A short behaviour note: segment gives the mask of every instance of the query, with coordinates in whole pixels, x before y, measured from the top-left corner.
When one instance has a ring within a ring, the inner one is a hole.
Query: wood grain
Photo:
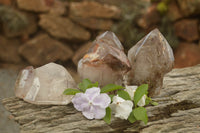
[[[195,133],[200,132],[200,65],[195,66],[187,68],[179,69],[175,69],[166,75],[164,79],[164,85],[160,95],[154,98],[152,98],[160,104],[157,106],[150,106],[146,107],[148,112],[149,120],[148,124],[146,126],[141,122],[137,122],[132,124],[127,121],[118,119],[113,117],[110,125],[106,124],[103,120],[88,120],[83,117],[81,113],[76,111],[71,104],[66,106],[40,106],[31,104],[24,101],[15,97],[7,98],[2,100],[3,104],[6,108],[12,114],[14,119],[20,124],[21,133],[58,133],[85,132],[83,133],[92,132],[97,132],[101,133],[110,132],[120,132],[130,133],[134,132],[149,133],[157,133],[155,132],[164,133],[168,132],[173,133],[180,133],[189,132]]]

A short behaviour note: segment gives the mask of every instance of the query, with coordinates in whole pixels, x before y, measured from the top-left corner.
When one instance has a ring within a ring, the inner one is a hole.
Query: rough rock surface
[[[87,78],[94,82],[98,81],[101,87],[102,86],[113,83],[121,85],[122,84],[123,74],[129,70],[130,68],[130,64],[127,57],[124,52],[124,49],[122,45],[114,33],[109,31],[106,31],[106,32],[98,36],[90,49],[87,54],[85,54],[83,58],[79,61],[78,66],[78,72],[80,76],[81,80]]]
[[[72,59],[73,63],[77,65],[79,60],[87,53],[89,49],[92,45],[92,42],[87,42],[89,43],[83,44],[84,45],[80,47],[75,53]]]
[[[47,63],[56,61],[58,60],[65,61],[71,57],[72,57],[73,53],[73,52],[68,46],[63,44],[60,42],[51,38],[47,35],[45,34],[41,34],[26,43],[20,47],[19,52],[24,58],[28,60],[28,62],[29,62],[34,65],[43,65]]]
[[[70,11],[69,11],[71,16],[80,17],[85,17],[90,18],[88,17],[101,18],[108,18],[119,19],[121,15],[121,10],[115,6],[107,5],[103,5],[97,2],[91,1],[85,1],[81,2],[74,2],[70,3]]]
[[[1,36],[0,37],[0,61],[12,63],[20,63],[22,61],[18,53],[18,49],[20,46],[20,42],[16,39],[9,39],[5,37]]]
[[[104,19],[92,18],[76,17],[71,17],[72,20],[77,23],[87,28],[95,30],[107,30],[111,29],[111,27],[113,23],[111,20]]]
[[[183,19],[185,20],[181,20],[177,22],[176,22],[174,26],[176,35],[181,38],[188,41],[194,41],[199,39],[198,26],[198,20],[192,19]]]
[[[90,39],[90,32],[89,32],[80,26],[72,22],[70,19],[62,17],[56,16],[49,14],[45,15],[40,15],[40,18],[39,25],[53,36],[57,38],[68,39],[66,40],[75,41],[85,41]]]
[[[50,14],[59,16],[63,15],[67,13],[67,9],[68,3],[63,1],[56,0],[55,2],[54,0],[54,3],[50,10],[49,11]]]
[[[183,13],[187,16],[192,15],[200,14],[200,7],[199,9],[200,5],[200,0],[177,0],[180,8],[181,8],[182,12]]]
[[[64,95],[63,93],[65,89],[70,88],[76,88],[76,84],[74,80],[69,73],[63,66],[54,63],[50,63],[35,69],[32,67],[28,67],[22,70],[18,76],[15,86],[15,95],[20,98],[22,98],[26,101],[34,104],[53,105],[65,105],[71,102],[72,95]]]
[[[18,7],[24,10],[38,12],[45,12],[49,11],[50,7],[49,3],[48,5],[48,0],[17,0]]]
[[[23,12],[16,10],[13,9],[13,12],[7,13],[7,16],[9,16],[13,18],[13,19],[8,20],[2,23],[3,25],[3,30],[4,34],[8,37],[27,36],[36,32],[37,30],[37,22],[36,18],[37,18],[34,14],[25,12]],[[15,28],[16,27],[17,27],[16,25],[20,25],[18,29],[12,29],[9,27],[13,24],[10,23],[15,23]],[[21,17],[16,17],[17,15]],[[19,24],[20,22],[21,24],[21,25]],[[9,19],[8,17],[7,19]],[[23,23],[25,24],[22,24]]]
[[[183,18],[183,16],[177,4],[176,5],[176,1],[171,1],[168,6],[167,16],[171,21],[175,21],[181,18],[182,16]]]
[[[132,69],[128,73],[126,78],[128,86],[129,85],[138,85],[145,84],[143,83],[149,84],[149,95],[152,96],[158,95],[160,91],[162,88],[163,80],[163,76],[168,72],[172,70],[174,62],[174,59],[173,52],[170,46],[167,41],[157,28],[153,30],[143,38],[135,45],[128,51],[128,58],[131,64]]]
[[[51,133],[60,132],[66,133],[75,132],[82,132],[86,133],[91,132],[98,132],[102,133],[107,132],[119,132],[132,133],[130,132],[143,133],[171,132],[175,133],[192,132],[198,133],[200,131],[200,127],[199,123],[200,119],[200,88],[199,90],[200,82],[200,65],[196,66],[182,69],[175,69],[169,73],[164,77],[164,85],[159,96],[152,98],[160,104],[156,106],[147,106],[147,112],[149,117],[149,121],[147,125],[144,125],[137,122],[135,124],[131,124],[127,121],[122,120],[114,118],[113,117],[110,125],[106,124],[103,120],[88,120],[79,112],[75,110],[72,104],[65,106],[37,106],[23,101],[18,98],[14,97],[3,99],[2,102],[5,105],[6,109],[10,111],[14,119],[20,124],[22,133],[35,133],[40,132],[42,133],[47,132]]]
[[[197,44],[193,43],[180,43],[177,49],[176,50],[175,55],[174,55],[176,60],[175,61],[175,66],[176,68],[180,68],[188,66],[193,66],[199,64],[200,64],[200,48]]]
[[[0,0],[0,4],[1,4],[9,6],[12,4],[12,0]]]
[[[147,29],[154,26],[160,22],[161,18],[160,14],[157,9],[157,5],[153,4],[155,5],[153,5],[148,8],[147,9],[146,13],[139,19],[138,18],[138,22],[137,22],[139,26],[143,28],[143,29]]]

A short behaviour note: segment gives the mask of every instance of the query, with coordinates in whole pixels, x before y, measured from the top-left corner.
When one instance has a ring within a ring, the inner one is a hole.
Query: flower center
[[[92,101],[89,101],[89,106],[93,105],[92,104]]]

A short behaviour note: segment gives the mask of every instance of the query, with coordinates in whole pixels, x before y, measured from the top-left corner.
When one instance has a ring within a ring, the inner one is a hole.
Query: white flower
[[[126,86],[126,89],[123,90],[127,91],[131,98],[131,100],[133,100],[135,92],[138,86]],[[138,103],[137,102],[138,107],[139,105],[140,107],[145,105],[146,95],[142,96],[142,97]]]
[[[134,96],[134,94],[136,90],[138,87],[139,86],[126,86],[124,90],[124,91],[128,92],[129,96],[130,94],[131,100],[133,100]]]
[[[127,119],[132,111],[133,103],[133,102],[129,100],[125,100],[122,98],[118,96],[114,96],[113,99],[113,101],[110,105],[110,107],[113,113],[115,113],[115,117],[118,117],[122,119]]]

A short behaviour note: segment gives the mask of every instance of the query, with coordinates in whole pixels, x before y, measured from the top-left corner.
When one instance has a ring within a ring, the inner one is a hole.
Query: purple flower
[[[91,87],[93,88],[87,89],[85,93],[78,93],[73,97],[72,102],[74,106],[78,111],[82,111],[82,113],[86,118],[91,119],[95,118],[96,119],[101,119],[105,116],[106,112],[105,110],[109,105],[111,101],[110,97],[105,93],[101,94],[100,93],[100,88],[96,87]]]

